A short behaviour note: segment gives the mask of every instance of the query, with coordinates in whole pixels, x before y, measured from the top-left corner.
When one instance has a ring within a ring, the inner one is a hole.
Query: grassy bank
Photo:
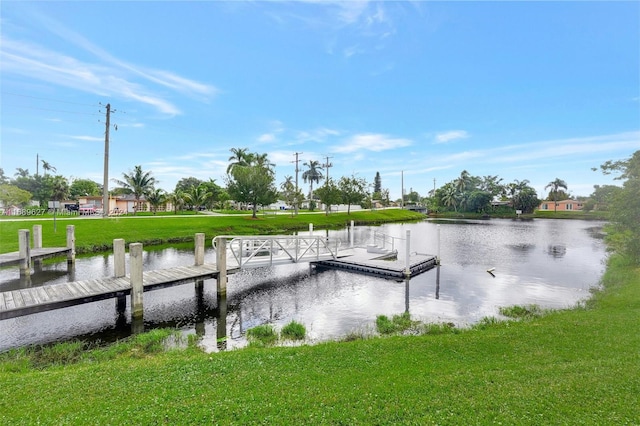
[[[638,366],[640,362],[640,269],[613,257],[603,278],[604,288],[582,308],[552,312],[521,321],[497,322],[487,320],[470,330],[423,336],[399,336],[288,348],[252,348],[210,355],[193,350],[176,350],[159,354],[143,349],[151,344],[128,345],[124,350],[111,350],[110,356],[85,356],[80,362],[48,367],[36,366],[14,354],[3,354],[0,361],[0,379],[3,389],[0,399],[0,424],[370,424],[577,424],[612,425],[637,424],[640,420]]]
[[[58,232],[54,232],[54,221],[41,219],[16,221],[0,221],[0,253],[18,251],[18,229],[31,229],[36,223],[43,226],[43,246],[66,246],[66,225],[75,225],[76,245],[78,253],[101,251],[111,249],[113,239],[122,238],[127,242],[141,242],[145,245],[155,245],[176,242],[192,241],[196,233],[205,233],[207,241],[215,236],[228,234],[253,235],[275,234],[308,229],[308,224],[313,223],[316,229],[345,227],[353,220],[357,224],[376,224],[423,219],[424,215],[418,213],[397,209],[371,211],[357,211],[350,214],[342,213],[334,213],[327,216],[323,214],[301,214],[296,217],[287,214],[267,215],[254,219],[249,216],[229,216],[195,215],[185,217],[176,215],[136,217],[130,216],[105,219],[84,218],[58,219],[55,224]]]

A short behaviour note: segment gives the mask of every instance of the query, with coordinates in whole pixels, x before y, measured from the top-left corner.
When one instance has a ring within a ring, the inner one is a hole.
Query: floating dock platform
[[[354,248],[352,254],[346,255],[337,259],[326,260],[310,262],[314,268],[337,269],[363,274],[371,275],[389,279],[399,280],[403,280],[407,278],[406,270],[407,264],[405,259],[397,260],[397,253],[390,253],[384,254],[368,252],[366,248]],[[415,253],[410,255],[409,264],[409,277],[414,276],[427,271],[437,266],[437,256],[433,255]]]

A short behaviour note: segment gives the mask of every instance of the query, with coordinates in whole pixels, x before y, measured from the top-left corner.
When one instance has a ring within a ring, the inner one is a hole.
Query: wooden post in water
[[[66,234],[67,248],[70,249],[67,255],[67,263],[72,265],[75,261],[75,257],[76,253],[75,248],[75,225],[67,225],[66,230]]]
[[[217,239],[216,256],[216,263],[218,272],[217,279],[217,291],[218,295],[226,295],[227,275],[227,269],[226,248],[227,242],[226,238],[222,237]]]
[[[42,248],[42,225],[33,225],[33,249],[38,249]],[[42,261],[37,259],[33,261],[36,272],[40,272],[42,265]]]
[[[114,277],[117,278],[125,277],[126,273],[125,256],[125,243],[124,239],[114,239],[113,242],[114,264]]]
[[[309,235],[312,236],[313,234],[313,223],[309,223]]]
[[[354,237],[355,229],[354,222],[352,219],[350,222],[350,247],[353,248],[354,246]]]
[[[195,233],[195,266],[199,266],[204,264],[205,233]]]
[[[30,231],[26,229],[19,229],[19,256],[21,260],[20,265],[20,276],[27,276],[31,274],[31,264],[30,241]]]
[[[34,225],[33,228],[33,249],[42,248],[42,225]]]
[[[129,245],[130,259],[130,269],[131,297],[131,308],[132,320],[139,320],[143,318],[143,245],[140,243],[132,243]]]
[[[405,240],[406,246],[406,252],[405,257],[406,255],[405,266],[405,275],[407,278],[411,276],[410,267],[410,230],[407,230],[406,233],[406,242]]]

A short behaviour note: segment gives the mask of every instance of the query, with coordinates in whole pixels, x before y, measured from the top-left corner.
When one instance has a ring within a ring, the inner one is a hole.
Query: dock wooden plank
[[[0,311],[6,310],[6,306],[4,293],[0,293]]]
[[[34,290],[34,297],[38,302],[40,304],[44,304],[49,303],[50,299],[50,298],[46,291],[43,287],[35,287]]]
[[[12,291],[13,300],[16,307],[17,308],[21,308],[25,306],[25,304],[22,296],[20,290],[16,290]]]
[[[7,310],[11,310],[16,308],[13,298],[13,296],[11,292],[6,292],[5,295],[5,300],[6,308]]]
[[[23,299],[25,307],[26,306],[32,306],[36,304],[36,302],[32,294],[33,292],[34,294],[33,289],[29,288],[31,289],[26,289],[20,290],[21,295]]]

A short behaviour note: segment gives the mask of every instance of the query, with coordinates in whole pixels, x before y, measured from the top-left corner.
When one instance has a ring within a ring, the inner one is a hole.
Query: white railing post
[[[437,262],[439,266],[440,264],[441,259],[440,254],[441,243],[440,232],[440,226],[438,223],[437,228]]]
[[[351,220],[350,223],[350,247],[353,248],[354,246],[354,235],[355,231],[354,220]]]

